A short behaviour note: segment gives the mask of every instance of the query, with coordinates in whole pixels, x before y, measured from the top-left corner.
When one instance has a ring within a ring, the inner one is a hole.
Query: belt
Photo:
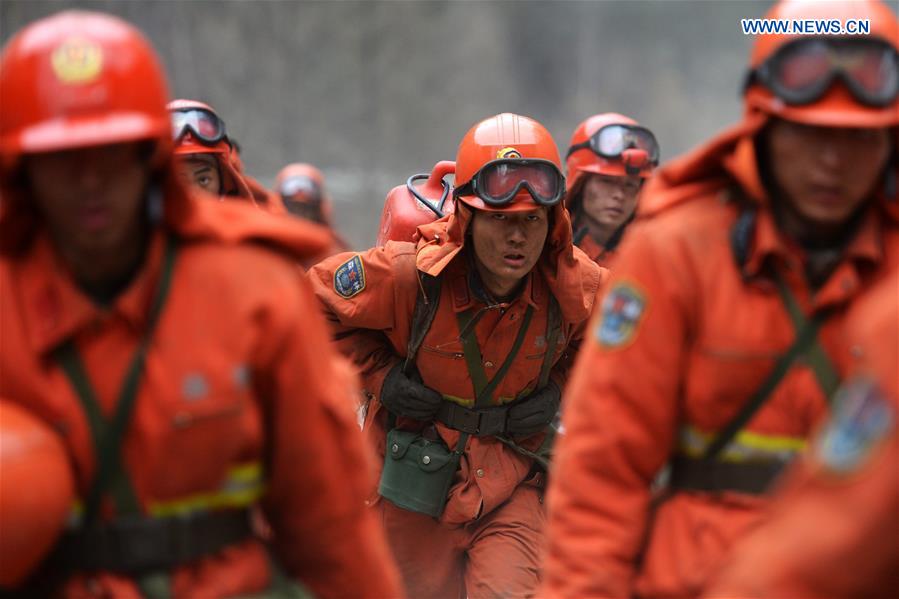
[[[160,518],[144,517],[126,517],[92,527],[66,533],[61,540],[53,559],[70,571],[105,571],[131,575],[167,570],[215,553],[226,547],[252,537],[252,530],[249,509],[197,513],[186,516]]]
[[[765,495],[788,463],[780,461],[771,461],[727,462],[694,458],[680,455],[673,458],[670,488],[677,490],[715,492],[731,491],[756,495]]]
[[[503,434],[506,430],[507,406],[503,406],[475,409],[470,409],[449,401],[443,401],[437,413],[436,419],[451,429],[477,436],[495,436]]]

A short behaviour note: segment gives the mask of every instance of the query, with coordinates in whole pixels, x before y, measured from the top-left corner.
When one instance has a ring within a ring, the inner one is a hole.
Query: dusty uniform
[[[664,169],[641,200],[648,219],[636,223],[621,248],[596,321],[568,390],[563,421],[567,434],[560,444],[550,501],[551,521],[545,592],[549,596],[691,596],[699,592],[727,550],[759,520],[768,482],[805,444],[812,429],[828,412],[828,396],[852,362],[842,338],[846,308],[899,261],[899,226],[876,204],[865,213],[838,266],[814,293],[803,276],[804,252],[779,234],[757,175],[752,138],[764,119],[756,119]],[[779,358],[792,346],[799,325],[780,295],[778,276],[794,298],[804,321],[820,316],[819,346],[791,367],[760,408],[711,466],[700,459],[713,440],[760,386]],[[650,484],[667,462],[674,461],[673,492],[653,505]],[[811,362],[829,364],[819,377]]]
[[[843,387],[833,419],[823,428],[811,450],[796,468],[765,523],[737,547],[727,565],[706,593],[706,597],[789,597],[802,598],[891,597],[899,590],[899,426],[899,270],[860,300],[847,319],[847,337],[856,360],[854,377]]]
[[[425,385],[442,393],[446,402],[472,407],[475,395],[460,335],[460,315],[481,313],[473,330],[488,380],[494,377],[512,349],[525,321],[529,321],[519,352],[491,397],[491,405],[506,404],[535,390],[547,355],[553,381],[564,384],[573,354],[580,343],[602,271],[570,243],[570,225],[559,204],[555,211],[556,225],[550,232],[545,255],[527,278],[520,296],[508,303],[488,305],[472,278],[473,269],[462,242],[472,212],[458,208],[455,216],[420,227],[419,243],[393,242],[357,255],[340,254],[309,270],[316,294],[324,305],[340,346],[361,367],[365,389],[371,394],[365,426],[383,458],[388,425],[386,411],[377,398],[387,372],[406,354],[417,299],[422,291],[421,274],[441,279],[439,297],[428,297],[429,302],[438,301],[435,316],[414,360]],[[490,436],[469,438],[440,520],[397,507],[373,494],[411,597],[523,596],[533,592],[537,582],[544,517],[542,502],[543,471],[521,450],[536,451],[544,440],[543,432],[514,440],[520,451]],[[437,421],[427,426],[450,448],[456,447],[460,433]],[[555,341],[547,343],[552,296],[556,299],[561,318]],[[399,418],[400,427],[421,428],[423,423]]]

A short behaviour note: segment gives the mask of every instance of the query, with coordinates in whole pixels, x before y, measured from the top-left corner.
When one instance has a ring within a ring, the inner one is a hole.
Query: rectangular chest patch
[[[366,284],[364,267],[360,255],[356,255],[338,267],[334,275],[334,290],[341,296],[348,299],[356,295],[365,289]]]

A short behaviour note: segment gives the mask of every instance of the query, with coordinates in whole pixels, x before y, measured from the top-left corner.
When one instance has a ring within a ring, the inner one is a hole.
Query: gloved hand
[[[443,400],[442,395],[436,391],[425,386],[418,371],[414,368],[408,377],[403,371],[404,362],[402,360],[390,370],[383,383],[380,396],[380,401],[388,410],[397,415],[423,421],[433,420]]]
[[[553,381],[549,381],[546,386],[517,401],[510,405],[507,416],[506,429],[509,434],[519,436],[530,435],[542,431],[551,423],[560,405],[561,397],[561,391],[558,385]]]

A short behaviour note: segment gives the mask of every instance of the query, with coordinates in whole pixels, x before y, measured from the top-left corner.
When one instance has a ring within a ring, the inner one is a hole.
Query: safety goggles
[[[858,102],[873,107],[886,106],[895,100],[899,91],[899,52],[885,41],[876,39],[829,39],[813,38],[796,40],[785,45],[757,68],[749,72],[744,90],[757,80],[785,102],[794,105],[810,104],[821,98],[837,78],[844,83]]]
[[[526,189],[537,204],[545,206],[556,205],[561,199],[565,190],[564,176],[553,162],[540,159],[516,159],[497,159],[487,163],[467,182],[454,190],[454,196],[475,195],[491,206],[500,206],[510,203],[522,189]]]
[[[588,148],[598,155],[608,159],[622,159],[626,151],[634,149],[644,151],[652,165],[657,165],[659,160],[659,144],[651,131],[643,127],[624,124],[612,124],[601,128],[585,142],[571,146],[568,151],[566,158],[576,151]]]
[[[178,141],[189,132],[199,142],[205,145],[214,145],[224,140],[230,143],[227,137],[224,122],[214,113],[208,110],[199,108],[171,111],[171,117],[173,140]]]
[[[303,195],[310,202],[319,202],[321,195],[319,187],[311,178],[303,176],[293,176],[285,179],[281,184],[279,188],[279,192],[282,197],[286,199],[290,199],[298,195]]]

